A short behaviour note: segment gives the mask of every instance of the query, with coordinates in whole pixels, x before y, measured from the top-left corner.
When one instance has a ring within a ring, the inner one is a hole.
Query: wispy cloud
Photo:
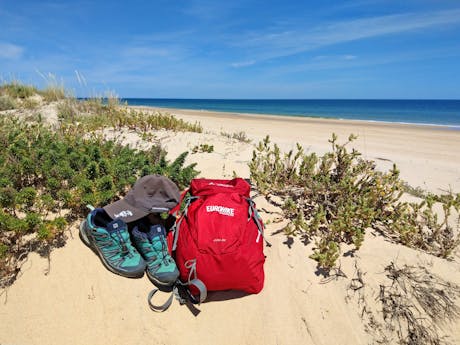
[[[456,60],[460,55],[460,46],[456,39],[460,31],[460,5],[453,0],[400,2],[384,0],[347,0],[333,4],[319,1],[300,3],[296,1],[274,2],[262,7],[260,1],[231,0],[226,2],[211,0],[193,0],[174,2],[163,0],[145,3],[142,11],[130,11],[123,2],[114,2],[114,15],[107,18],[104,6],[95,1],[64,2],[45,0],[45,2],[28,2],[28,6],[21,6],[21,2],[4,2],[0,7],[0,75],[12,75],[27,82],[39,80],[35,68],[61,76],[82,95],[85,88],[114,89],[124,95],[206,97],[293,97],[329,95],[327,88],[331,88],[335,97],[347,96],[348,85],[362,85],[363,94],[369,94],[369,82],[357,77],[376,78],[371,84],[379,85],[378,81],[391,77],[418,81],[421,74],[430,86],[443,79],[443,90],[457,90],[454,85],[460,73]],[[348,79],[335,83],[335,77]],[[125,27],[134,27],[138,29],[126,31]],[[418,82],[413,82],[414,87],[421,87]]]
[[[24,51],[24,48],[20,46],[13,44],[4,42],[0,42],[0,58],[7,59],[19,59],[22,55]]]
[[[250,33],[247,39],[243,40],[239,36],[232,44],[246,49],[246,54],[252,54],[257,61],[287,56],[320,48],[326,46],[394,34],[400,34],[441,27],[460,24],[460,9],[453,9],[427,13],[415,13],[388,15],[325,23],[312,28],[293,28],[281,32],[259,33]]]
[[[390,54],[386,55],[378,54],[367,54],[362,56],[348,55],[321,55],[315,56],[303,62],[280,66],[275,70],[271,70],[268,74],[274,77],[278,78],[282,76],[293,74],[297,75],[314,71],[338,70],[342,71],[357,69],[362,70],[371,67],[387,65],[404,64],[409,63],[413,64],[423,60],[430,60],[452,58],[460,57],[460,50],[453,51],[449,48],[439,49],[433,49],[427,46],[427,48],[415,51],[409,51]]]
[[[358,59],[356,55],[347,54],[345,55],[332,55],[334,56],[328,55],[319,55],[312,58],[312,60],[321,61],[346,61]]]
[[[250,60],[248,61],[244,61],[233,63],[231,63],[231,66],[235,68],[238,68],[250,66],[256,63],[255,62],[254,60]]]
[[[424,29],[439,26],[443,26],[456,23],[460,23],[460,9],[454,10],[445,10],[431,13],[413,14],[405,14],[391,15],[353,20],[335,23],[317,28],[314,32],[311,41],[319,45],[325,45],[351,41],[359,39],[368,38],[385,35],[401,33]]]

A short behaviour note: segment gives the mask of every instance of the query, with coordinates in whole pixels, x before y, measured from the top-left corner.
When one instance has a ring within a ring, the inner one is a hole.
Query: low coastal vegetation
[[[103,99],[91,99],[84,101],[70,98],[59,104],[58,109],[58,116],[60,121],[66,123],[77,123],[87,131],[94,131],[100,129],[109,128],[118,129],[125,128],[145,134],[153,130],[157,130],[161,129],[177,131],[185,131],[202,133],[202,126],[198,123],[192,124],[167,113],[163,114],[158,112],[152,113],[128,108],[119,103],[118,99],[108,99],[105,103]]]
[[[153,114],[134,111],[121,106],[117,101],[108,102],[101,99],[79,100],[67,96],[56,88],[40,91],[32,87],[13,83],[0,86],[0,96],[3,103],[2,110],[19,109],[29,109],[27,100],[33,99],[40,104],[56,103],[58,120],[56,124],[46,124],[40,110],[25,118],[16,117],[8,113],[0,117],[0,141],[2,145],[0,162],[0,287],[5,287],[13,282],[29,252],[34,250],[46,256],[51,249],[64,243],[65,231],[72,222],[86,214],[86,204],[99,206],[112,202],[127,191],[139,176],[156,173],[168,176],[182,188],[189,184],[190,180],[198,174],[194,164],[184,166],[188,152],[184,152],[171,162],[166,159],[166,152],[158,143],[142,150],[124,145],[121,140],[105,138],[100,130],[107,128],[123,129],[128,128],[140,134],[151,130],[166,129],[180,131],[201,131],[201,125],[188,123],[168,114]]]
[[[372,287],[365,278],[366,272],[362,272],[355,262],[355,273],[348,286],[346,299],[347,303],[354,300],[360,308],[359,312],[365,331],[372,335],[373,343],[380,344],[406,344],[410,345],[429,344],[452,344],[443,331],[447,322],[452,322],[460,317],[460,309],[455,301],[460,297],[460,287],[434,273],[424,265],[414,264],[399,266],[392,261],[380,272],[387,278],[379,284],[377,291],[372,291]]]
[[[185,152],[172,163],[166,161],[166,153],[157,143],[144,151],[126,147],[115,139],[109,140],[102,135],[104,129],[133,130],[145,139],[151,139],[154,131],[162,129],[180,131],[203,132],[200,123],[191,124],[169,114],[153,113],[129,108],[115,97],[80,100],[69,96],[63,88],[55,83],[43,90],[16,82],[0,86],[0,110],[35,109],[40,105],[54,103],[57,110],[57,123],[47,126],[39,109],[21,120],[13,116],[3,116],[0,120],[0,138],[4,147],[0,159],[0,223],[2,234],[39,232],[41,239],[53,239],[68,220],[82,214],[86,203],[98,205],[112,201],[129,186],[138,175],[156,172],[172,176],[179,185],[185,186],[196,173],[193,166],[184,168]],[[334,267],[342,252],[343,244],[352,245],[356,251],[362,245],[366,230],[371,228],[380,232],[392,240],[443,258],[448,258],[460,242],[458,223],[450,221],[453,211],[457,217],[460,206],[460,194],[436,195],[412,188],[400,179],[396,165],[388,172],[377,171],[374,162],[362,159],[360,153],[346,148],[356,137],[352,134],[345,143],[339,145],[337,136],[333,135],[330,141],[331,151],[320,157],[314,153],[306,154],[301,146],[287,153],[282,153],[277,145],[271,143],[268,136],[258,144],[249,165],[251,177],[260,192],[267,196],[281,198],[280,204],[289,223],[285,230],[288,236],[300,236],[304,241],[316,243],[311,257],[317,261],[320,267],[329,270]],[[6,259],[11,250],[8,244],[15,241],[7,240],[0,242],[0,258]],[[421,199],[418,203],[401,201],[403,192],[414,193]],[[231,134],[222,132],[223,136],[249,143],[245,132]],[[203,144],[193,148],[192,153],[213,151],[213,145]],[[48,214],[60,215],[55,219],[49,220]]]
[[[399,172],[395,166],[388,172],[377,171],[374,162],[362,159],[360,152],[346,147],[357,138],[352,134],[345,143],[339,143],[336,134],[330,139],[331,151],[320,157],[314,153],[306,154],[301,145],[287,153],[282,153],[277,145],[271,143],[268,136],[256,147],[249,165],[251,176],[258,189],[269,201],[282,209],[285,218],[289,221],[284,231],[288,237],[299,236],[305,244],[311,243],[315,246],[310,257],[318,262],[318,272],[324,274],[326,282],[337,277],[348,278],[341,270],[338,261],[341,255],[347,255],[359,249],[363,243],[366,231],[376,230],[390,240],[445,259],[450,258],[460,243],[460,194],[436,195],[410,187],[399,178]],[[349,283],[347,301],[354,299],[365,330],[380,344],[448,344],[442,330],[446,323],[458,319],[460,312],[457,301],[460,296],[460,287],[438,276],[419,264],[405,265],[400,269],[393,261],[383,269],[386,277],[377,288],[369,285],[365,278],[366,272],[362,272],[355,261],[356,273]],[[415,191],[419,202],[403,202],[403,194]]]
[[[334,133],[330,139],[331,151],[320,157],[314,153],[306,154],[300,144],[297,149],[283,154],[277,145],[271,143],[268,136],[258,144],[249,165],[251,177],[261,193],[268,197],[275,196],[282,199],[279,205],[290,222],[285,229],[287,236],[300,236],[306,243],[315,242],[315,248],[311,257],[316,260],[321,268],[328,270],[335,267],[344,244],[351,245],[358,251],[363,242],[366,230],[373,228],[392,240],[443,258],[449,258],[460,243],[459,224],[460,194],[434,195],[426,192],[420,202],[404,202],[401,198],[407,187],[399,177],[399,172],[395,166],[388,172],[377,171],[374,162],[362,159],[360,153],[354,149],[348,151],[347,147],[356,137],[352,134],[345,143],[340,144]],[[452,215],[456,215],[457,221],[449,221]]]
[[[234,139],[241,142],[246,143],[250,143],[251,141],[252,140],[248,138],[246,132],[242,131],[237,132],[233,133],[230,133],[222,131],[220,134],[225,137],[229,138],[230,139]]]
[[[29,85],[25,85],[16,81],[0,86],[0,111],[21,108],[32,109],[38,107],[40,103],[39,99],[43,99],[43,101],[48,102],[58,101],[66,98],[66,93],[63,86],[57,86],[57,84],[53,82],[49,86],[42,90],[37,89],[35,86]]]
[[[214,146],[210,144],[205,143],[203,144],[197,145],[193,147],[192,152],[192,154],[199,153],[212,153],[214,150]]]
[[[171,115],[131,109],[114,97],[79,100],[68,95],[64,88],[55,84],[44,90],[14,82],[0,86],[0,140],[2,147],[0,154],[0,288],[9,286],[16,278],[29,253],[33,250],[49,258],[50,250],[65,243],[66,229],[87,214],[86,204],[100,206],[115,200],[125,193],[140,175],[157,173],[169,176],[182,190],[198,173],[195,164],[184,165],[188,152],[184,152],[172,161],[168,161],[166,151],[153,139],[157,130],[185,131],[202,133],[203,129],[199,123],[189,123]],[[269,201],[282,209],[284,218],[289,221],[284,230],[288,237],[297,236],[314,246],[311,258],[317,261],[321,271],[330,276],[331,271],[339,272],[338,261],[345,250],[357,251],[362,245],[367,231],[375,230],[390,240],[449,260],[460,243],[460,194],[435,195],[409,185],[401,180],[396,165],[388,172],[377,171],[374,161],[362,159],[359,152],[348,147],[356,138],[353,134],[342,144],[334,133],[330,140],[331,150],[320,157],[314,153],[306,154],[301,144],[286,154],[267,137],[256,146],[249,167],[251,178],[257,189]],[[424,267],[404,265],[401,269],[393,262],[383,269],[391,284],[379,286],[376,311],[366,303],[364,273],[356,267],[355,277],[351,279],[349,289],[362,308],[360,314],[365,328],[374,333],[378,343],[394,343],[396,337],[401,344],[439,344],[438,325],[458,317],[460,313],[455,301],[460,295],[460,288],[435,276]],[[129,146],[120,138],[108,138],[106,131],[118,133],[133,131],[151,145],[142,148]],[[222,136],[250,144],[245,132],[231,133],[220,132]],[[42,108],[53,105],[57,121],[48,122]],[[192,153],[214,152],[214,145],[202,144],[192,149]],[[417,202],[404,201],[407,193],[417,196]]]

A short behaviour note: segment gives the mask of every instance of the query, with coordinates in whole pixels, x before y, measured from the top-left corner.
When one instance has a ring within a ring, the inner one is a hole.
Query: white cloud
[[[24,48],[10,43],[4,43],[0,42],[0,58],[7,59],[17,59],[21,57],[24,51]]]

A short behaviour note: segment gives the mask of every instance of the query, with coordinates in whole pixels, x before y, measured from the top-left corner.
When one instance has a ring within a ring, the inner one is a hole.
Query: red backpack
[[[169,234],[168,241],[174,258],[180,272],[180,280],[183,284],[188,286],[193,295],[199,294],[198,303],[206,299],[206,291],[233,290],[239,290],[249,293],[257,293],[262,290],[264,283],[264,271],[263,267],[265,260],[263,249],[263,223],[256,210],[256,205],[250,197],[250,186],[244,179],[236,178],[231,180],[193,179],[189,189],[182,194],[183,201],[175,210],[179,212],[174,231]]]

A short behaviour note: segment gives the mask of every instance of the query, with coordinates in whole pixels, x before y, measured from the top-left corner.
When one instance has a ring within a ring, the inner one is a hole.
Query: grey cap
[[[131,222],[139,219],[151,213],[156,213],[167,212],[173,208],[179,203],[180,197],[180,193],[178,188],[175,183],[165,176],[157,175],[146,175],[138,180],[124,198],[103,207],[104,209],[112,219],[121,218],[126,222]]]

